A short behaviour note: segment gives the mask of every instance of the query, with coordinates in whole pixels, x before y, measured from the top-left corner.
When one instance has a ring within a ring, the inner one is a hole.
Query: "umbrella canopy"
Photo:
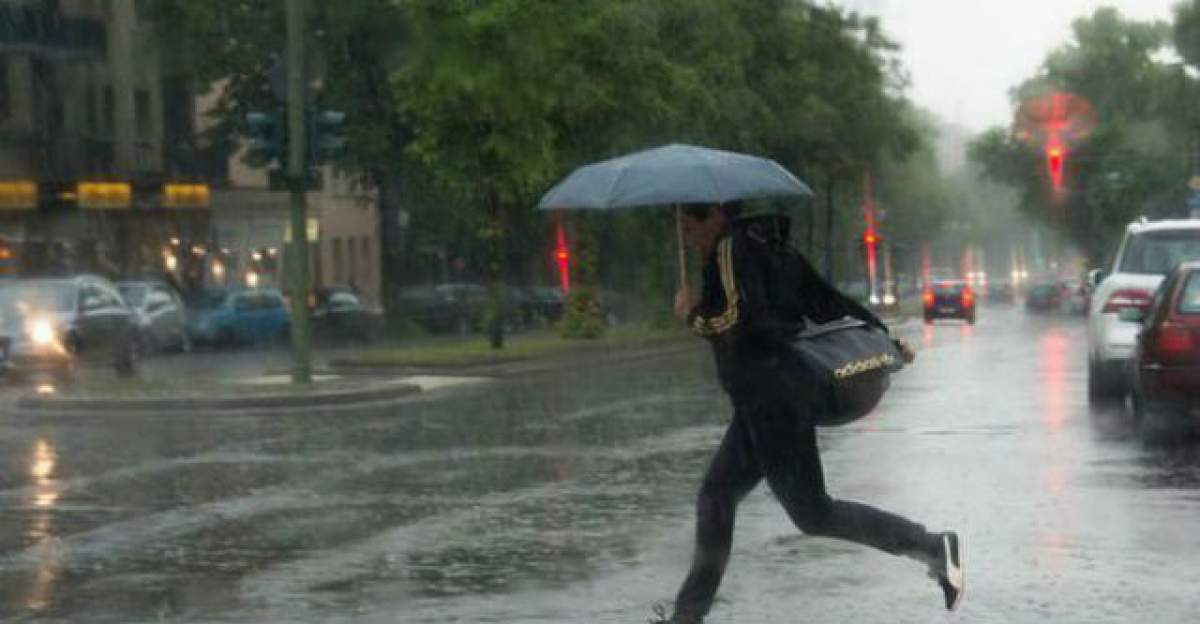
[[[682,144],[672,144],[596,163],[579,168],[545,194],[539,203],[539,208],[545,210],[559,209],[602,210],[640,206],[700,203],[725,203],[741,199],[813,195],[810,188],[773,160],[749,155]]]

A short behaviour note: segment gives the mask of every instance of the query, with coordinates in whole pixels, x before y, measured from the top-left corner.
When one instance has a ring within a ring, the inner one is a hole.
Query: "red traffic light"
[[[872,247],[876,245],[879,241],[877,234],[873,230],[869,229],[864,233],[863,239],[865,244]]]
[[[1054,191],[1058,191],[1062,190],[1063,184],[1063,166],[1066,155],[1066,151],[1064,147],[1060,145],[1052,145],[1047,147],[1046,153],[1048,169]]]

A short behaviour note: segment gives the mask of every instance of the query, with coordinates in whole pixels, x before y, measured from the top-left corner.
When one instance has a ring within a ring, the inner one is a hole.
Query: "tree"
[[[403,175],[400,166],[411,134],[400,115],[388,81],[392,69],[401,62],[407,35],[400,8],[390,0],[357,0],[353,2],[308,2],[309,60],[321,86],[316,95],[322,107],[346,112],[347,149],[334,165],[354,175],[378,193],[384,302],[393,301],[402,268],[399,241]],[[283,3],[270,0],[248,0],[232,3],[215,0],[160,0],[146,4],[148,15],[158,26],[173,73],[188,75],[198,94],[216,89],[216,105],[209,114],[214,122],[201,141],[226,159],[238,148],[245,114],[255,110],[270,110],[280,106],[271,89],[271,75],[284,48]]]
[[[1087,98],[1096,111],[1098,124],[1085,140],[1072,148],[1064,164],[1067,193],[1061,202],[1049,195],[1042,146],[1019,141],[1014,130],[994,129],[978,137],[972,144],[971,157],[992,179],[1013,185],[1021,191],[1021,211],[1066,233],[1097,263],[1127,222],[1140,214],[1166,216],[1181,206],[1187,147],[1171,129],[1180,123],[1177,70],[1157,60],[1156,54],[1165,44],[1170,30],[1164,23],[1129,20],[1112,8],[1104,8],[1074,22],[1072,40],[1048,54],[1039,73],[1014,89],[1014,105],[1048,92],[1065,91]]]

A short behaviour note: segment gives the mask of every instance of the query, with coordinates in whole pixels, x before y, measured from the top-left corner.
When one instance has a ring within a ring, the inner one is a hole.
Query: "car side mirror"
[[[1123,308],[1118,312],[1118,317],[1120,321],[1140,324],[1145,320],[1146,314],[1143,310],[1136,308]]]
[[[1106,276],[1105,273],[1102,269],[1094,269],[1088,273],[1088,277],[1087,282],[1090,287],[1097,287],[1103,281]]]

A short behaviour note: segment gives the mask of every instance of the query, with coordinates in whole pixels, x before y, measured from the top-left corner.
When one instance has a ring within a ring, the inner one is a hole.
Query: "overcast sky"
[[[908,95],[916,103],[937,113],[947,121],[977,131],[996,124],[1006,125],[1011,119],[1011,106],[1008,97],[1008,89],[1033,74],[1049,51],[1070,39],[1070,23],[1077,17],[1089,15],[1100,6],[1116,6],[1126,17],[1169,20],[1177,0],[1031,0],[976,1],[968,0],[840,0],[846,7],[879,16],[886,32],[903,46],[902,59],[913,80]]]

